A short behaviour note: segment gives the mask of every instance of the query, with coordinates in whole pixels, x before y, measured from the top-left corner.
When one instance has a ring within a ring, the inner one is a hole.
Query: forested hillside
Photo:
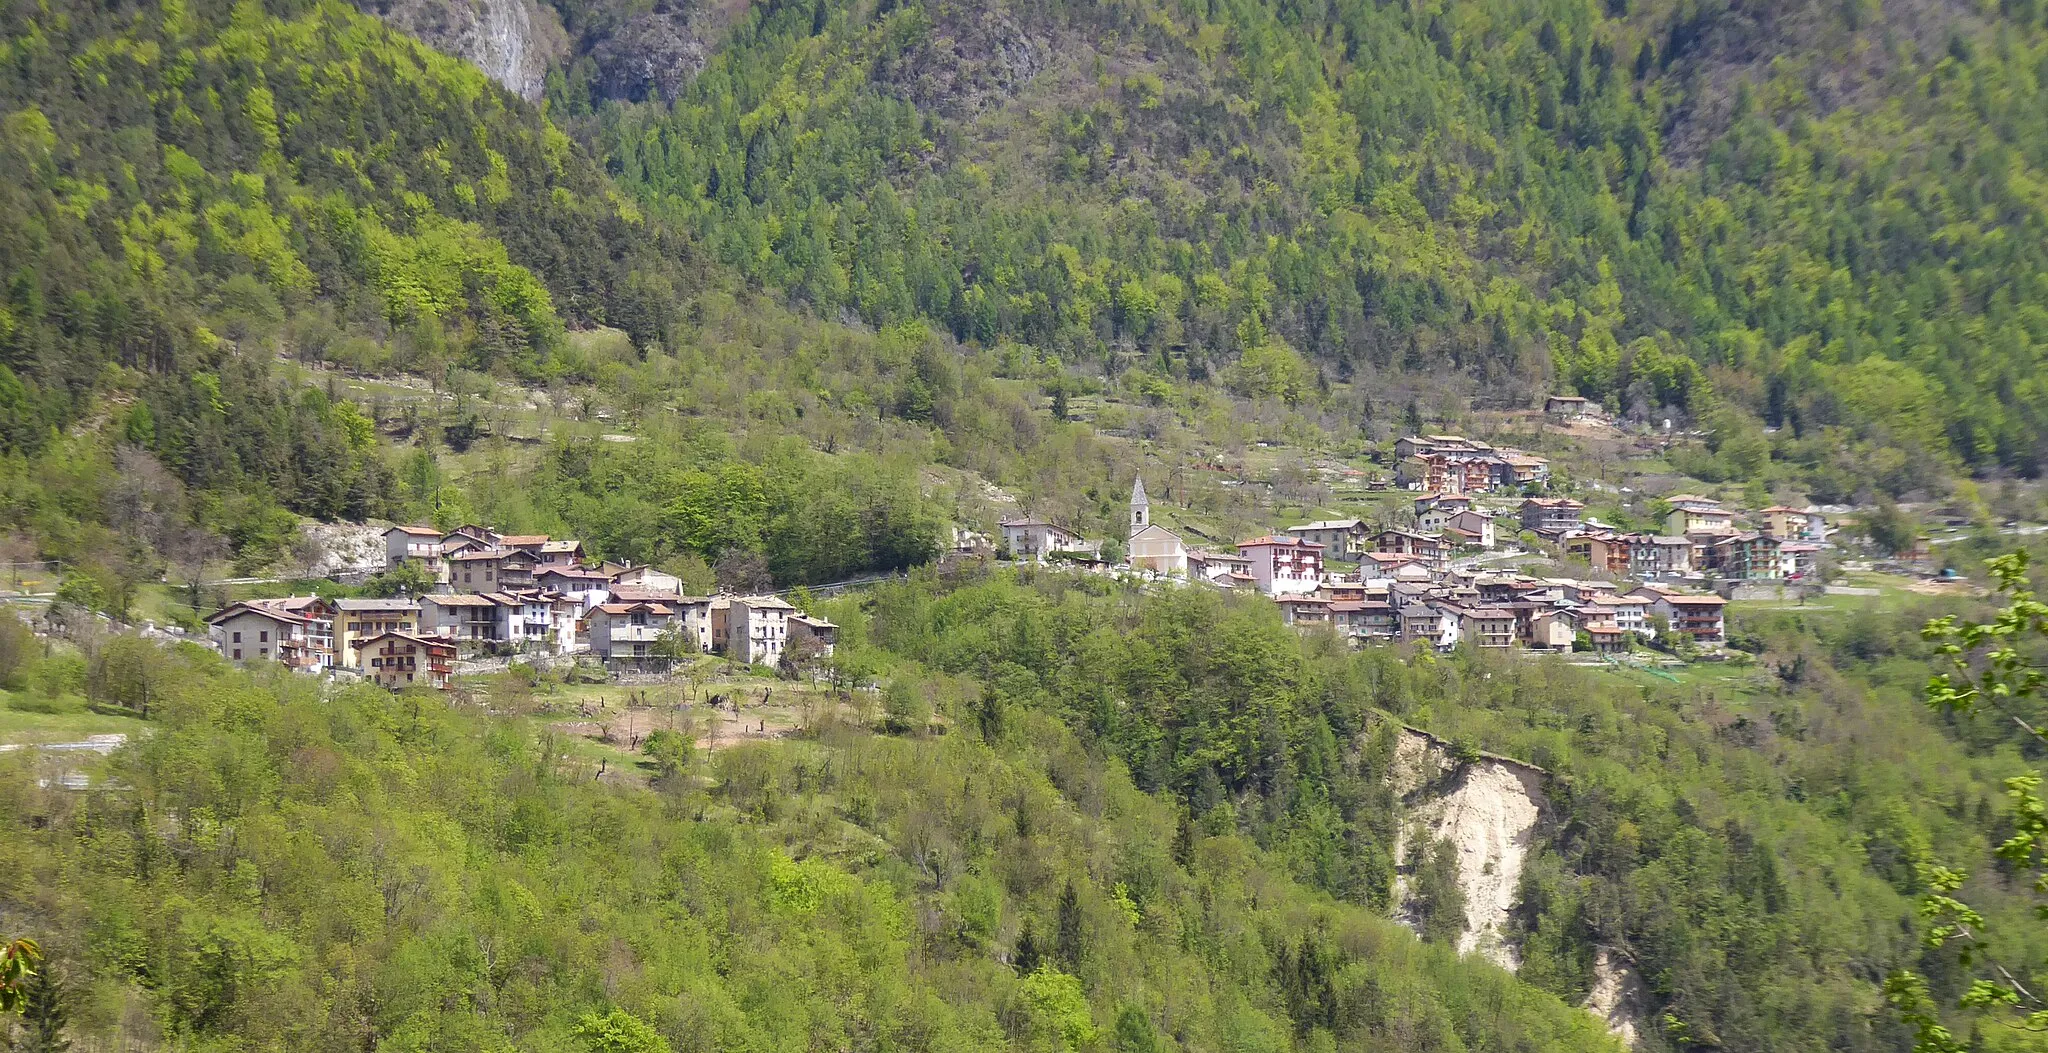
[[[1737,626],[1757,663],[1680,687],[1508,656],[1349,649],[1332,635],[1289,630],[1266,602],[1190,590],[1159,593],[1058,573],[925,575],[823,607],[843,626],[844,663],[887,682],[881,698],[815,706],[788,738],[651,754],[625,778],[603,772],[633,760],[570,735],[548,687],[512,674],[474,686],[477,706],[230,669],[212,653],[131,640],[103,644],[92,659],[9,653],[0,670],[8,700],[44,698],[89,668],[111,701],[150,691],[150,732],[106,762],[89,793],[41,782],[28,754],[0,755],[0,927],[37,936],[59,972],[72,1037],[136,1048],[670,1050],[831,1048],[1081,1050],[1589,1050],[1609,1048],[1601,1022],[1581,1009],[1605,954],[1642,976],[1639,1050],[1908,1050],[1913,1036],[1879,994],[1884,976],[1911,967],[1951,1006],[1968,974],[1921,943],[1914,909],[1934,860],[1973,871],[1966,895],[2003,926],[2005,960],[2038,961],[2045,947],[2025,922],[2023,883],[1986,853],[2012,827],[1995,805],[1997,780],[2026,764],[2026,739],[2002,718],[1930,715],[1918,698],[1931,647],[1912,632],[1926,612],[1765,612]],[[1433,730],[1467,763],[1487,748],[1538,763],[1550,802],[1519,884],[1519,975],[1452,953],[1462,906],[1422,851],[1398,859],[1395,720]],[[2038,1050],[2038,1036],[1962,1011],[1947,1015],[1973,1051]],[[1385,918],[1399,895],[1423,941]]]
[[[592,556],[658,563],[696,588],[809,584],[929,563],[953,526],[1029,510],[1119,538],[1133,472],[1175,469],[1170,513],[1192,540],[1327,498],[1290,462],[1264,498],[1213,454],[1282,439],[1292,463],[1340,446],[1361,465],[1448,395],[1519,405],[1565,389],[1709,433],[1658,467],[1830,499],[1941,490],[1955,472],[2035,474],[2048,443],[2038,344],[2048,338],[2048,37],[2037,5],[1655,3],[814,0],[733,5],[558,0],[570,44],[535,106],[337,0],[0,0],[0,558],[68,561],[59,607],[127,616],[134,590],[271,567],[311,520],[426,519],[580,536]],[[2025,881],[1990,852],[2013,828],[1998,782],[2040,761],[2040,742],[1989,718],[1926,711],[1924,618],[1961,607],[1742,609],[1725,664],[1663,675],[1343,641],[1284,625],[1268,601],[1055,573],[968,568],[803,604],[838,621],[840,653],[823,681],[788,687],[811,707],[787,737],[713,749],[679,733],[644,757],[564,731],[573,679],[524,669],[465,678],[459,700],[315,684],[76,621],[72,642],[38,641],[0,613],[1,700],[7,712],[126,721],[134,736],[78,790],[44,778],[30,749],[0,755],[0,937],[30,931],[48,947],[79,1048],[660,1050],[1525,1051],[1614,1048],[1587,1003],[1610,960],[1641,976],[1640,1050],[1894,1051],[1914,1042],[1881,985],[1912,968],[1975,1051],[2040,1049],[2039,1037],[1956,1007],[1969,975],[1923,943],[1930,864],[1968,868],[1967,896],[2000,925],[2026,915]],[[1406,850],[1393,744],[1405,723],[1466,766],[1488,750],[1515,759],[1548,796],[1508,924],[1521,972],[1451,953],[1462,908],[1439,846]],[[2037,930],[2013,925],[2015,960],[2043,961]]]
[[[16,481],[10,523],[52,537],[61,557],[109,560],[111,544],[66,546],[64,522],[98,525],[106,475],[138,474],[175,528],[197,521],[197,558],[220,540],[263,557],[291,537],[294,513],[328,519],[394,513],[393,474],[363,413],[275,376],[271,352],[364,358],[439,376],[458,366],[540,378],[585,370],[563,339],[564,326],[609,323],[657,346],[676,315],[687,255],[680,241],[643,222],[564,136],[471,70],[335,5],[4,5],[0,76],[0,256],[8,282],[0,300],[0,443]],[[176,558],[195,547],[142,536],[142,548]],[[120,467],[106,439],[128,444]],[[81,468],[86,492],[68,491]]]
[[[984,347],[1013,341],[1076,364],[1218,379],[1245,396],[1314,399],[1321,381],[1358,380],[1346,410],[1392,417],[1383,386],[1457,373],[1471,394],[1513,400],[1571,388],[1635,415],[1684,418],[1718,404],[1795,436],[1783,452],[1829,493],[1927,486],[1955,466],[2034,473],[2047,444],[2037,375],[2047,331],[2042,66],[2048,44],[2033,4],[1978,9],[1801,3],[1759,11],[1724,3],[1494,4],[1074,2],[816,2],[730,8],[559,3],[587,51],[550,82],[551,113],[584,136],[648,210],[692,229],[715,260],[816,310],[881,325],[923,316]]]
[[[673,1050],[1258,1050],[1357,1048],[1538,1052],[1614,1049],[1596,1019],[1483,963],[1419,943],[1392,922],[1299,885],[1226,823],[1190,832],[1172,803],[1144,794],[1049,715],[1018,708],[1001,737],[888,738],[826,723],[810,741],[755,746],[690,760],[650,788],[607,788],[548,728],[362,687],[325,700],[303,679],[257,680],[197,651],[158,659],[160,721],[147,743],[117,756],[108,789],[85,796],[37,786],[28,766],[0,760],[0,925],[32,924],[64,974],[71,1036],[141,1049],[510,1050],[652,1053]]]

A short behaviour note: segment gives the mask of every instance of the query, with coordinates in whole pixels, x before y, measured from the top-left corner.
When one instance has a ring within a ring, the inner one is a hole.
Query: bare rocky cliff
[[[1594,962],[1594,983],[1585,1003],[1585,1008],[1608,1023],[1609,1031],[1631,1047],[1638,1045],[1648,1003],[1648,993],[1633,965],[1610,948],[1602,947],[1596,951]]]
[[[1464,896],[1466,920],[1458,945],[1461,953],[1477,952],[1512,972],[1519,966],[1518,953],[1506,935],[1526,859],[1535,846],[1538,823],[1546,800],[1541,785],[1542,773],[1534,767],[1488,756],[1461,764],[1444,744],[1420,732],[1404,730],[1395,748],[1397,789],[1407,810],[1395,858],[1406,859],[1409,839],[1448,840],[1456,849],[1459,884]]]
[[[359,8],[442,52],[471,62],[510,91],[532,102],[540,99],[549,63],[567,53],[570,42],[553,10],[535,0],[356,0]]]
[[[1462,762],[1444,742],[1414,729],[1402,729],[1394,747],[1394,787],[1404,811],[1394,858],[1407,860],[1409,846],[1420,839],[1448,841],[1455,849],[1458,885],[1464,896],[1465,920],[1458,942],[1459,953],[1479,953],[1509,971],[1517,970],[1521,961],[1508,929],[1526,863],[1541,835],[1539,826],[1548,803],[1543,787],[1545,773],[1536,767],[1489,754]],[[1595,953],[1593,985],[1584,1007],[1607,1023],[1611,1032],[1632,1046],[1637,1043],[1647,995],[1633,964],[1604,946]],[[1397,905],[1405,903],[1409,880],[1397,876],[1395,895]],[[1413,917],[1399,905],[1395,916],[1413,924]]]

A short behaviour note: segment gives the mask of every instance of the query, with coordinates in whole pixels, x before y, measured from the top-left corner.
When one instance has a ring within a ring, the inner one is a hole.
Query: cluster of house
[[[1723,610],[1728,601],[1717,595],[1687,593],[1656,582],[1627,587],[1611,583],[1560,578],[1454,573],[1433,581],[1356,577],[1329,577],[1314,592],[1276,596],[1284,621],[1294,625],[1327,625],[1357,643],[1413,641],[1447,650],[1465,642],[1475,647],[1570,651],[1582,637],[1596,653],[1626,652],[1635,641],[1656,638],[1659,617],[1672,635],[1703,647],[1716,647],[1725,641]]]
[[[1755,529],[1737,528],[1736,513],[1710,498],[1687,494],[1669,498],[1671,509],[1661,534],[1588,528],[1578,521],[1583,505],[1564,499],[1531,499],[1522,506],[1523,527],[1563,546],[1566,552],[1603,572],[1640,578],[1668,578],[1699,574],[1735,582],[1798,582],[1814,574],[1828,529],[1820,512],[1773,505],[1754,513]]]
[[[1496,447],[1482,441],[1455,435],[1406,436],[1396,441],[1396,482],[1432,493],[1463,494],[1528,490],[1547,486],[1550,475],[1548,460],[1513,448]]]
[[[1654,638],[1660,621],[1670,632],[1701,647],[1724,642],[1723,596],[1680,589],[1674,579],[1745,582],[1797,580],[1812,573],[1828,527],[1819,512],[1776,506],[1751,514],[1758,529],[1737,529],[1735,513],[1697,495],[1674,496],[1664,534],[1614,532],[1583,521],[1584,504],[1566,497],[1528,497],[1508,512],[1476,509],[1472,491],[1430,492],[1415,498],[1415,528],[1374,529],[1358,518],[1311,522],[1241,542],[1225,553],[1196,547],[1153,521],[1141,478],[1132,489],[1127,550],[1130,570],[1256,591],[1275,600],[1289,624],[1329,623],[1352,640],[1423,640],[1445,648],[1468,640],[1478,646],[1568,650],[1583,638],[1598,652],[1624,651],[1638,638]],[[1547,539],[1606,574],[1641,582],[1629,587],[1601,581],[1485,574],[1453,563],[1455,553],[1497,546],[1497,520]],[[1042,518],[1004,520],[1003,541],[1014,559],[1042,559],[1059,552],[1094,554],[1098,546]],[[1330,573],[1326,559],[1356,565],[1353,573]]]
[[[325,600],[315,595],[256,599],[232,603],[208,619],[210,642],[232,662],[275,661],[310,673],[350,669],[386,687],[447,687],[457,659],[466,654],[591,654],[615,668],[649,667],[689,651],[717,653],[748,664],[777,665],[787,654],[828,657],[836,643],[836,626],[771,595],[684,596],[679,578],[650,567],[585,559],[581,543],[538,535],[509,535],[472,525],[444,531],[422,526],[395,526],[385,533],[387,570],[407,563],[422,568],[434,584],[420,596]]]

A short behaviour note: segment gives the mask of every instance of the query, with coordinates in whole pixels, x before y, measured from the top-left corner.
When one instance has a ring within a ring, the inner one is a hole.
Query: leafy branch
[[[2027,586],[2028,556],[2020,551],[1989,560],[1989,568],[2007,604],[1990,622],[1969,622],[1951,615],[1930,621],[1922,631],[1952,668],[1929,679],[1927,703],[1937,711],[1966,715],[1991,710],[2029,735],[2048,746],[2048,735],[2025,715],[2021,702],[2041,697],[2048,679],[2022,650],[2023,641],[2048,637],[2048,608]],[[2014,1029],[2048,1033],[2048,1000],[1992,950],[1993,923],[1960,895],[1968,872],[1943,865],[1922,865],[1919,874],[1929,889],[1917,912],[1932,924],[1923,939],[1930,948],[1954,947],[1960,966],[1976,973],[1958,1000],[1957,1007],[1985,1011]],[[1995,849],[1995,855],[2019,871],[2034,873],[2035,917],[2048,920],[2048,805],[2040,795],[2041,775],[2030,773],[2005,780],[2014,832]],[[1923,978],[1903,970],[1887,977],[1885,997],[1916,1032],[1915,1053],[1960,1053],[1965,1048],[1941,1022],[1934,1001]]]
[[[24,1006],[29,981],[37,974],[37,967],[44,958],[36,940],[21,938],[0,947],[0,1014],[19,1012]]]

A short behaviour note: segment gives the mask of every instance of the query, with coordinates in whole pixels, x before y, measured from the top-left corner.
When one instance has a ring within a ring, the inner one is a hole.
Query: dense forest
[[[1378,647],[1354,652],[1333,638],[1302,640],[1263,604],[1232,604],[1202,593],[1103,596],[1054,578],[1029,586],[997,580],[936,592],[910,584],[876,590],[866,628],[877,644],[937,672],[973,672],[987,686],[962,708],[985,730],[1010,711],[1055,712],[1093,748],[1123,761],[1137,786],[1177,801],[1197,828],[1231,824],[1282,860],[1300,882],[1353,902],[1389,904],[1399,812],[1389,789],[1389,746],[1373,732],[1377,713],[1532,761],[1550,772],[1552,840],[1523,876],[1521,978],[1577,1001],[1590,989],[1594,948],[1610,947],[1645,965],[1666,1026],[1651,1049],[1898,1049],[1907,1041],[1877,1005],[1877,981],[1892,968],[1924,967],[1953,998],[1961,974],[1915,940],[1915,898],[1926,891],[1921,863],[1986,856],[1997,837],[1998,782],[2038,749],[2001,719],[1934,720],[1918,702],[1932,648],[1914,633],[1933,608],[1888,614],[1762,615],[1739,629],[1769,687],[1639,690],[1561,666],[1474,654],[1447,661]],[[1980,884],[1995,901],[2015,892],[2000,868]]]
[[[2034,475],[2047,445],[2037,344],[2048,337],[2042,13],[2037,5],[1540,3],[781,0],[749,6],[558,0],[571,45],[536,106],[335,0],[0,1],[0,557],[66,561],[63,602],[124,614],[137,588],[272,565],[308,519],[467,519],[583,537],[592,553],[759,588],[919,567],[987,478],[1078,524],[1119,524],[1135,444],[1182,430],[1243,445],[1256,433],[1365,445],[1422,424],[1429,390],[1519,405],[1560,389],[1708,432],[1672,466],[1704,480],[1796,481],[1817,500],[1941,490],[1956,471]],[[149,1048],[487,1049],[1576,1050],[1612,1047],[1586,1002],[1602,952],[1641,970],[1644,1050],[1905,1050],[1915,1039],[1883,984],[1911,968],[1974,1050],[2027,1050],[2034,1037],[1954,1007],[1969,974],[1923,942],[1932,864],[1967,867],[1967,896],[1999,923],[2026,917],[2026,875],[1990,849],[2015,829],[1998,787],[2043,754],[2006,721],[1921,704],[1933,648],[1918,625],[1955,608],[1744,611],[1726,673],[1676,684],[1484,654],[1362,650],[1283,626],[1269,603],[1068,577],[973,571],[912,577],[818,606],[843,627],[834,685],[868,684],[785,740],[667,758],[609,783],[540,715],[523,672],[479,685],[480,706],[234,670],[201,650],[86,633],[78,654],[0,625],[0,692],[33,705],[143,691],[152,721],[84,793],[45,784],[26,755],[0,754],[0,937],[31,929],[48,951],[75,1038]],[[1520,973],[1455,954],[1439,856],[1401,853],[1391,742],[1399,724],[1540,768],[1550,805],[1511,920]],[[1224,522],[1251,497],[1198,479],[1174,500]],[[548,427],[490,436],[486,409],[518,403]],[[2044,960],[2032,928],[2016,926],[2018,959]]]
[[[0,921],[31,917],[64,986],[70,1033],[154,1047],[424,1050],[1018,1050],[1329,1049],[1572,1051],[1610,1048],[1598,1020],[1485,964],[1418,941],[1374,912],[1302,886],[1227,824],[1188,833],[1173,802],[1149,795],[1050,716],[1018,708],[999,737],[896,738],[822,725],[815,738],[691,758],[649,790],[605,787],[546,729],[363,687],[323,700],[308,681],[235,672],[210,653],[150,657],[164,683],[155,735],[117,758],[107,790],[82,796],[38,787],[28,766],[0,761],[0,798],[11,829],[0,845]]]
[[[234,671],[208,652],[108,640],[82,659],[0,648],[11,690],[96,676],[114,700],[152,683],[153,735],[114,756],[101,788],[82,794],[36,783],[34,765],[0,757],[0,797],[17,826],[0,843],[0,920],[33,925],[61,976],[72,1034],[191,1047],[595,1049],[1574,1050],[1602,1048],[1602,1024],[1583,1012],[1597,948],[1620,954],[1644,975],[1643,1050],[1906,1050],[1912,1033],[1878,993],[1884,976],[1911,967],[1949,1004],[1968,980],[1950,956],[1922,945],[1915,907],[1934,859],[1971,867],[1970,898],[1996,919],[2023,918],[2024,888],[1986,853],[2005,827],[1996,784],[2032,756],[2006,720],[1929,712],[1919,697],[1931,647],[1914,630],[1926,613],[1761,613],[1737,626],[1753,675],[1737,686],[1640,687],[1613,674],[1470,653],[1359,652],[1282,626],[1270,605],[1185,590],[1162,594],[1061,575],[923,574],[823,608],[844,626],[842,662],[887,681],[883,707],[818,714],[791,739],[670,756],[644,785],[604,782],[512,678],[481,688],[493,711],[359,688],[325,695],[301,678]],[[1421,943],[1386,918],[1399,868],[1413,898],[1432,896],[1428,861],[1394,859],[1393,720],[1430,729],[1465,757],[1498,750],[1542,765],[1550,803],[1512,922],[1522,967],[1512,978],[1424,921]],[[1972,1050],[2030,1049],[2028,1033],[1955,1014]],[[2022,923],[2004,951],[2023,962],[2048,951]]]
[[[1392,418],[1399,406],[1371,406],[1381,382],[1462,373],[1470,393],[1514,402],[1573,388],[1632,416],[1688,418],[1719,406],[1792,436],[1784,453],[1829,493],[1929,486],[1955,467],[2035,474],[2045,448],[2036,381],[2044,332],[2041,63],[2048,47],[2035,5],[1889,7],[1800,3],[1763,13],[1732,4],[1232,3],[850,3],[821,1],[714,8],[557,3],[587,49],[549,81],[550,113],[586,140],[648,211],[694,231],[710,258],[803,306],[881,326],[920,316],[983,348],[1013,344],[1111,375],[1126,368],[1220,382],[1244,397],[1311,400],[1331,381],[1358,381],[1348,413]],[[633,77],[673,56],[648,41],[658,26],[709,51],[694,76]]]

